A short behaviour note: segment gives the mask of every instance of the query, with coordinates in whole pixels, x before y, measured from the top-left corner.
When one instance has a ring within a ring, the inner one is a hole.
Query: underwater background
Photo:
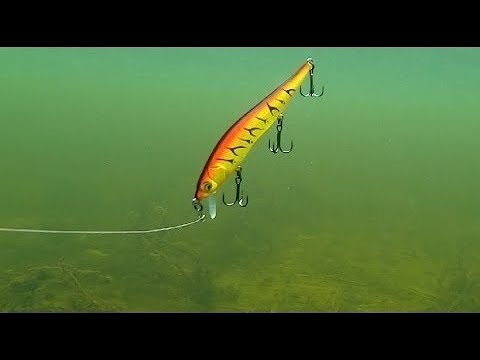
[[[283,144],[295,143],[290,154],[270,153],[267,140],[275,140],[275,126],[255,145],[243,165],[243,189],[249,200],[247,208],[223,206],[220,195],[232,200],[236,189],[233,177],[218,191],[218,216],[185,228],[151,234],[109,235],[48,234],[0,232],[0,311],[251,312],[480,312],[480,100],[480,48],[0,48],[0,227],[85,230],[126,230],[168,227],[197,219],[191,202],[201,170],[215,144],[229,126],[285,80],[309,57],[314,57],[317,93],[325,86],[325,94],[318,99],[295,96],[284,114]]]

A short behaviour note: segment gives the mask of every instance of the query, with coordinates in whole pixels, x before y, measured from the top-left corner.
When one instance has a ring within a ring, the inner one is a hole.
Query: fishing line
[[[206,215],[202,214],[197,220],[175,226],[160,228],[144,230],[121,230],[113,231],[105,230],[107,231],[99,230],[53,230],[39,229],[17,228],[0,228],[0,231],[5,232],[15,232],[38,233],[45,233],[68,234],[137,234],[154,233],[158,232],[171,230],[186,227],[192,225],[204,220]]]

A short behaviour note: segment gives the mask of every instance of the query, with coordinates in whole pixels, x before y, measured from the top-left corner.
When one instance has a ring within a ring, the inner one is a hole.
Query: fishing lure
[[[209,214],[212,219],[216,217],[216,208],[215,195],[220,186],[228,179],[231,174],[236,173],[236,199],[231,203],[227,203],[223,195],[223,203],[231,207],[237,202],[242,208],[248,204],[248,197],[240,196],[240,186],[242,179],[242,170],[241,165],[254,145],[267,131],[273,124],[277,123],[277,144],[269,144],[270,151],[274,153],[289,153],[293,148],[293,141],[289,150],[283,150],[281,146],[281,135],[285,110],[298,90],[303,97],[321,97],[324,92],[323,86],[320,94],[316,94],[313,82],[313,74],[314,66],[312,58],[308,58],[306,62],[287,80],[279,86],[234,123],[230,127],[218,141],[200,174],[192,203],[199,216],[196,220],[173,226],[143,230],[62,230],[21,228],[0,228],[0,232],[46,233],[53,234],[140,234],[153,233],[173,230],[190,226],[204,220],[203,207],[201,201],[207,199]],[[301,84],[308,75],[310,80],[310,88],[308,94],[303,94],[301,90]]]
[[[283,150],[281,146],[281,134],[283,127],[284,112],[297,92],[306,97],[322,97],[324,90],[323,86],[320,94],[316,94],[313,82],[314,63],[312,58],[308,58],[305,63],[300,66],[295,73],[230,126],[216,144],[204,166],[198,180],[192,204],[201,216],[203,209],[202,201],[207,199],[209,215],[212,219],[216,217],[216,204],[215,195],[220,187],[235,172],[236,198],[232,203],[226,203],[224,193],[222,199],[225,205],[232,206],[237,202],[242,208],[248,204],[248,197],[240,196],[240,186],[242,179],[242,169],[241,164],[245,161],[246,157],[258,140],[276,123],[277,127],[277,145],[269,143],[270,151],[274,153],[289,153],[293,148],[293,141],[289,150]],[[301,85],[308,75],[310,80],[310,91],[306,94],[302,94]]]

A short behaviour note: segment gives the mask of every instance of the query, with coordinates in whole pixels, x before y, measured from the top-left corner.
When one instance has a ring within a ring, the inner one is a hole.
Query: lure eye
[[[213,185],[209,182],[205,182],[203,186],[204,190],[209,191],[211,190],[212,186]]]

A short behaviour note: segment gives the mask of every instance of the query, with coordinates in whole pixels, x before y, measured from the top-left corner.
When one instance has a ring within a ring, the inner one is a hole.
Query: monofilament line
[[[205,215],[204,214],[196,220],[186,223],[174,226],[154,229],[142,230],[81,230],[55,230],[39,229],[17,228],[0,228],[0,232],[12,232],[35,233],[42,233],[65,234],[139,234],[154,233],[164,231],[172,230],[189,226],[197,223],[205,219]]]

